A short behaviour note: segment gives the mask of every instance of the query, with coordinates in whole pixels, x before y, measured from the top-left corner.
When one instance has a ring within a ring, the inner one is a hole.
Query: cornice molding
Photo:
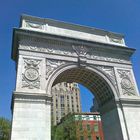
[[[118,101],[117,99],[116,102],[117,104],[121,104],[122,107],[140,107],[140,96],[135,96],[131,97],[133,96],[129,97],[130,96],[126,97],[127,96],[123,97],[120,97]]]
[[[97,59],[97,61],[99,57],[102,58],[98,60],[102,60],[111,61],[123,63],[129,63],[130,65],[130,60],[129,60],[132,54],[134,53],[135,49],[119,46],[113,46],[109,44],[98,43],[96,42],[86,41],[69,38],[64,38],[54,35],[47,34],[41,33],[38,37],[38,32],[30,31],[28,31],[20,29],[15,29],[14,32],[13,45],[12,56],[13,60],[17,58],[15,57],[18,49],[22,49],[32,51],[46,53],[55,53],[58,54],[56,51],[53,52],[52,48],[49,49],[48,47],[49,45],[53,47],[56,46],[65,46],[63,52],[58,51],[60,52],[58,53],[62,55],[78,56],[76,51],[73,48],[73,46],[75,46],[74,48],[83,46],[87,51],[85,56],[89,59]],[[109,55],[109,57],[106,56],[110,53],[112,56],[113,57],[117,57],[118,54],[119,56],[119,58],[114,58],[112,61],[112,59]],[[20,43],[24,40],[26,45],[20,45]],[[97,55],[97,51],[103,54],[100,56]],[[42,47],[42,46],[40,43],[44,42],[45,46]],[[105,58],[103,58],[104,56],[102,55],[106,55]],[[44,37],[41,36],[43,35]],[[38,43],[38,47],[37,45]]]

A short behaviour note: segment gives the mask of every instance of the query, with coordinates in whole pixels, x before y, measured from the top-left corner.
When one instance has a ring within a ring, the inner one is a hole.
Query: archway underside
[[[94,72],[86,69],[84,68],[74,68],[67,70],[61,73],[55,80],[53,84],[53,86],[58,83],[63,82],[67,82],[69,83],[74,82],[79,83],[83,85],[89,89],[92,93],[94,93],[95,96],[98,102],[99,106],[101,106],[105,104],[105,103],[114,98],[114,95],[110,87],[106,81],[101,76]]]

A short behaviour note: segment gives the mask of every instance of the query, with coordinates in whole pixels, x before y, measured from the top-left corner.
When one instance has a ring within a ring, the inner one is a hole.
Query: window
[[[96,119],[97,120],[99,121],[101,119],[100,116],[97,116]]]
[[[101,140],[99,136],[96,136],[96,140]]]
[[[90,120],[90,118],[88,114],[86,117],[86,120]]]
[[[87,129],[89,132],[90,128],[90,125],[88,123],[87,125]]]
[[[98,124],[94,124],[94,132],[98,132],[99,130]]]
[[[84,140],[84,136],[80,136],[80,140]]]
[[[64,107],[64,104],[61,104],[61,107]]]
[[[70,108],[68,108],[68,112],[70,112]]]
[[[74,86],[77,87],[77,83],[74,83]]]
[[[82,116],[80,114],[78,117],[78,120],[82,120]]]
[[[60,97],[60,101],[63,102],[64,102],[64,95],[61,95]]]
[[[97,120],[96,116],[94,114],[93,119],[96,120]]]

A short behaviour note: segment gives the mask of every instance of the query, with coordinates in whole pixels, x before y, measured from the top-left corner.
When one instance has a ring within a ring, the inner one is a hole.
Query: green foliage
[[[75,121],[73,122],[68,122],[63,126],[64,130],[64,140],[76,140],[76,126]]]
[[[55,135],[57,126],[51,126],[51,139],[54,140],[55,139]]]
[[[52,140],[76,140],[76,128],[74,123],[67,123],[65,124],[61,124],[57,126],[55,133],[54,139]]]
[[[10,131],[11,125],[10,121],[4,118],[0,118],[0,140],[9,140],[10,138]]]
[[[52,127],[52,140],[77,140],[76,132],[79,128],[79,126],[81,126],[82,121],[74,121],[76,120],[72,117],[70,117],[68,118],[58,125],[54,127]]]
[[[64,130],[63,126],[58,126],[55,133],[54,140],[64,140]]]

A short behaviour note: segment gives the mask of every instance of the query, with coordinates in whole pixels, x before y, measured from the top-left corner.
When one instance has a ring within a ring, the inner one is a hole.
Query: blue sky
[[[27,14],[41,17],[46,18],[50,18],[83,25],[99,28],[115,32],[123,33],[125,35],[125,39],[126,43],[129,47],[136,48],[137,50],[132,59],[135,74],[138,85],[140,88],[140,73],[139,75],[140,67],[140,1],[138,0],[96,0],[4,0],[0,5],[0,53],[0,95],[0,115],[10,119],[11,115],[10,108],[12,93],[14,91],[16,74],[14,61],[11,60],[11,53],[12,33],[13,27],[18,27],[21,14]],[[82,87],[82,92],[87,92]],[[91,94],[87,94],[86,97],[88,98]],[[85,107],[84,110],[85,110],[89,107]]]

